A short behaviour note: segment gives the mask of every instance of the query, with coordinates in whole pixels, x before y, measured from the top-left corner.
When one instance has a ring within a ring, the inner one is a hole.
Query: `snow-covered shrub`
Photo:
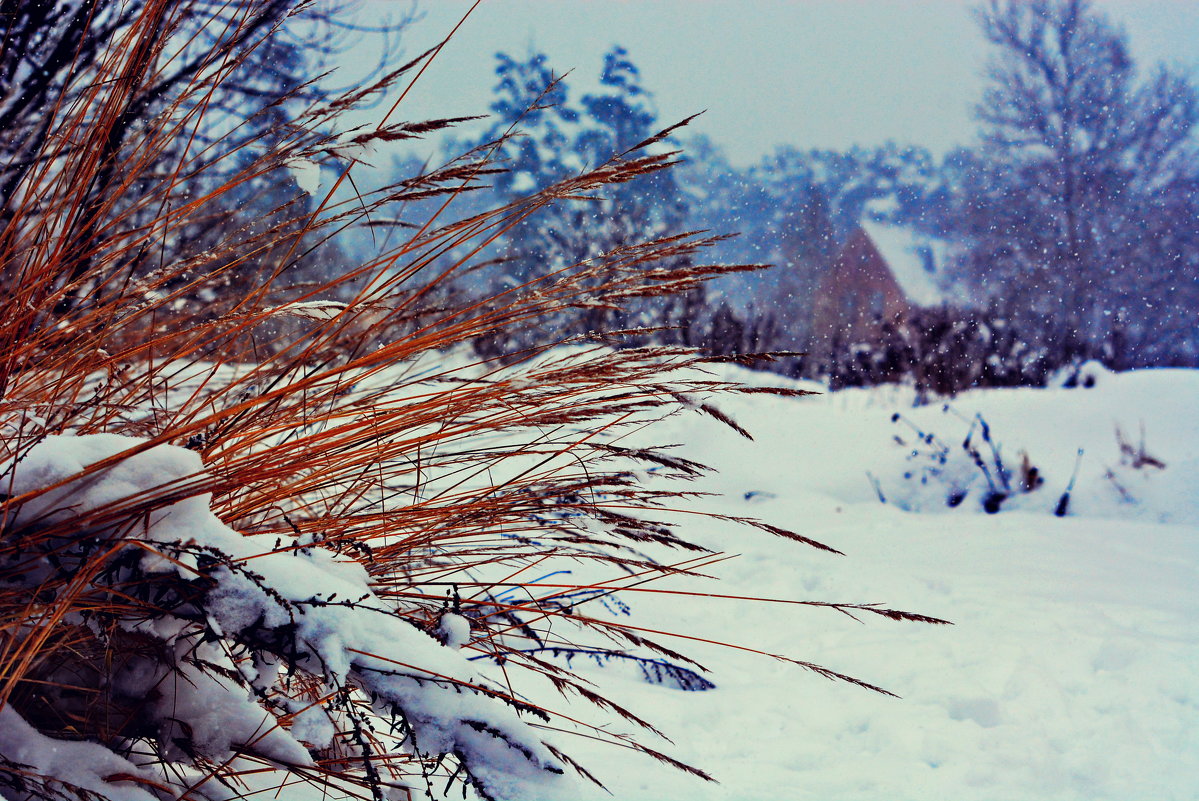
[[[894,442],[907,451],[900,482],[891,482],[885,487],[874,479],[880,500],[910,511],[923,511],[944,508],[972,507],[994,515],[1013,497],[1037,492],[1045,482],[1041,469],[1031,458],[1027,451],[1005,456],[1002,444],[994,436],[990,426],[980,413],[965,419],[947,404],[941,408],[947,417],[965,427],[964,438],[948,439],[922,428],[900,413],[894,413],[891,419],[902,431],[894,435]],[[1073,485],[1073,480],[1055,507],[1059,515],[1065,513]]]
[[[1149,400],[1143,388],[1164,386],[1172,377],[1166,370],[1106,374],[1091,390],[1045,388],[970,392],[953,405],[925,406],[890,414],[891,447],[859,468],[869,481],[857,485],[857,492],[870,490],[885,503],[914,512],[1020,512],[1041,515],[1182,522],[1193,518],[1196,496],[1188,483],[1195,459],[1177,450],[1177,441],[1160,442],[1143,423],[1116,422],[1113,430],[1107,424],[1130,408],[1139,408]],[[879,394],[877,389],[853,395],[858,402]],[[891,408],[912,403],[909,396],[891,404]],[[1180,408],[1178,419],[1184,428],[1187,418]]]
[[[1164,519],[1187,519],[1191,516],[1187,507],[1186,499],[1193,498],[1195,494],[1186,489],[1179,490],[1179,484],[1171,487],[1172,483],[1180,481],[1178,475],[1169,475],[1164,483],[1160,481],[1159,474],[1166,472],[1168,464],[1147,449],[1145,424],[1141,422],[1138,439],[1132,440],[1118,424],[1114,430],[1118,454],[1118,462],[1106,464],[1103,469],[1103,486],[1114,495],[1119,507],[1127,511],[1149,509],[1162,503],[1162,499],[1180,495],[1178,507],[1160,515]],[[1181,472],[1187,471],[1196,460],[1192,458],[1181,466]]]
[[[362,761],[374,758],[368,740],[379,736],[350,700],[392,721],[391,737],[424,752],[454,754],[482,791],[499,796],[500,777],[561,771],[560,763],[515,712],[538,713],[475,671],[454,646],[398,617],[375,593],[366,566],[297,540],[286,546],[269,534],[243,534],[228,527],[209,509],[209,494],[191,494],[206,472],[198,453],[175,446],[109,434],[45,436],[0,471],[11,498],[6,530],[10,554],[53,553],[54,557],[10,568],[8,587],[34,592],[53,585],[57,573],[90,579],[76,594],[64,624],[73,643],[71,656],[41,652],[9,703],[30,725],[61,735],[100,733],[106,746],[138,736],[155,740],[171,762],[201,759],[221,763],[238,751],[281,766],[312,767],[315,753],[331,749],[340,729],[359,742]],[[13,642],[18,649],[39,632],[37,611]],[[169,782],[160,769],[130,769],[131,775],[155,782]],[[102,671],[89,660],[119,648],[120,658]],[[305,690],[293,696],[278,689],[303,675]],[[321,705],[321,694],[339,698],[338,704]],[[94,770],[97,785],[105,774],[81,764],[80,771]]]

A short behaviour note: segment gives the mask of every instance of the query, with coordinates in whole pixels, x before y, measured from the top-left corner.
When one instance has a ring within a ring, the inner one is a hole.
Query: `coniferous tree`
[[[599,92],[583,96],[584,121],[575,144],[576,149],[589,164],[596,165],[622,158],[629,150],[655,135],[661,126],[651,93],[642,85],[640,72],[624,47],[615,46],[605,54]],[[645,176],[614,187],[598,203],[598,208],[576,210],[584,213],[580,223],[593,229],[602,250],[609,251],[641,241],[663,237],[681,231],[686,212],[684,195],[672,170]],[[589,330],[612,327],[657,327],[669,329],[674,333],[660,332],[657,336],[684,342],[689,336],[684,329],[692,322],[691,311],[697,303],[702,304],[706,288],[696,287],[691,298],[673,297],[646,299],[628,305],[618,311],[598,309],[584,317],[584,327]],[[665,151],[673,150],[674,146],[667,141],[658,145]],[[595,230],[595,221],[603,220],[602,228]],[[670,267],[685,267],[685,260]]]
[[[499,53],[493,112],[496,119],[478,144],[495,143],[495,159],[505,171],[491,183],[503,199],[513,202],[586,169],[619,163],[630,151],[657,134],[659,123],[650,92],[641,83],[640,73],[625,49],[617,46],[606,54],[598,91],[585,95],[577,106],[571,100],[568,84],[553,73],[544,54],[532,54],[522,61]],[[687,211],[682,192],[673,174],[656,172],[605,188],[604,193],[585,198],[571,197],[535,210],[505,231],[496,248],[497,261],[484,283],[491,288],[549,280],[567,266],[606,255],[637,243],[680,232]],[[692,335],[674,330],[696,319],[692,313],[704,290],[698,288],[688,297],[631,300],[618,311],[605,304],[561,314],[550,328],[525,332],[525,345],[578,333],[597,334],[615,329],[656,328],[653,338],[684,342]],[[488,354],[500,343],[480,343]],[[647,334],[629,341],[645,341]]]
[[[570,102],[568,85],[550,69],[547,56],[538,52],[521,61],[501,52],[497,57],[495,97],[490,107],[495,120],[484,135],[483,142],[501,142],[494,156],[504,170],[494,177],[495,191],[507,201],[530,195],[581,170],[582,162],[574,158],[571,145],[580,115]],[[544,214],[537,214],[514,225],[503,239],[499,254],[504,261],[502,274],[522,284],[564,266],[563,260],[571,254],[554,241],[555,232]]]

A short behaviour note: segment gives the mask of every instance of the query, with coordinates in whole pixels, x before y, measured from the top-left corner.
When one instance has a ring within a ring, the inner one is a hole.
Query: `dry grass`
[[[320,547],[363,565],[394,614],[431,633],[449,602],[472,622],[468,650],[503,666],[508,702],[544,716],[547,728],[571,727],[568,711],[534,710],[518,701],[522,674],[533,673],[652,732],[652,724],[610,702],[537,650],[571,643],[540,634],[551,617],[556,630],[690,664],[656,632],[587,614],[588,605],[562,602],[581,593],[648,592],[644,582],[664,575],[700,573],[719,557],[691,544],[656,517],[687,502],[683,492],[651,490],[639,484],[631,468],[649,463],[685,481],[704,468],[668,453],[620,445],[622,435],[689,405],[741,429],[709,402],[713,395],[740,388],[703,378],[701,355],[664,346],[620,350],[578,340],[568,356],[538,348],[505,365],[441,356],[497,328],[527,326],[570,306],[618,305],[627,299],[685,290],[732,267],[662,268],[684,254],[699,258],[710,239],[690,233],[623,248],[480,301],[455,306],[441,290],[506,229],[539,210],[671,166],[673,156],[629,153],[526,199],[468,219],[452,218],[452,201],[497,169],[482,151],[365,196],[349,191],[350,166],[314,204],[297,193],[260,226],[241,218],[228,199],[298,160],[335,162],[345,144],[418,136],[455,122],[381,123],[339,141],[330,133],[342,113],[416,76],[436,49],[376,82],[266,128],[261,137],[199,143],[208,96],[246,57],[254,3],[232,5],[222,41],[191,81],[159,99],[141,93],[172,59],[170,43],[188,4],[150,0],[128,30],[50,106],[37,158],[0,217],[0,462],[11,466],[49,435],[114,433],[140,437],[127,452],[86,469],[97,474],[118,460],[166,443],[199,452],[205,472],[83,515],[10,525],[31,498],[1,490],[0,697],[48,736],[92,741],[170,762],[138,704],[111,697],[105,679],[132,655],[155,660],[165,643],[131,629],[204,601],[205,575],[151,579],[128,568],[152,544],[139,537],[139,521],[183,498],[208,494],[220,520],[243,533],[274,536],[277,552]],[[286,727],[298,704],[323,704],[343,730],[311,767],[290,766],[291,776],[369,799],[388,782],[459,774],[453,755],[420,753],[372,732],[381,714],[366,693],[301,672],[259,696]],[[313,245],[350,226],[385,224],[410,200],[445,197],[438,214],[371,259],[329,282],[298,286],[291,276]],[[193,754],[193,773],[178,775],[174,790],[201,795],[204,783],[270,785],[279,767],[247,745],[235,762]],[[566,558],[609,566],[612,579],[585,586],[532,584],[554,561]],[[0,777],[35,797],[88,797],[0,762]],[[700,774],[627,737],[593,729],[597,735]],[[920,620],[893,610],[840,605],[839,610]],[[254,563],[209,553],[212,563],[250,572]],[[136,126],[133,142],[112,147],[118,125]],[[672,563],[649,557],[661,545],[686,554]],[[246,659],[246,643],[226,643],[231,659]],[[250,643],[285,659],[284,644]],[[822,675],[869,685],[799,660]],[[801,535],[765,529],[822,548]]]

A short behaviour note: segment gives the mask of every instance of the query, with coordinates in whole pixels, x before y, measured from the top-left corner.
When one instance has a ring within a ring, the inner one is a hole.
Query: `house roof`
[[[937,306],[950,300],[950,293],[946,291],[943,272],[948,256],[948,248],[945,242],[909,228],[867,220],[862,220],[860,225],[891,270],[893,275],[909,302],[922,307]]]

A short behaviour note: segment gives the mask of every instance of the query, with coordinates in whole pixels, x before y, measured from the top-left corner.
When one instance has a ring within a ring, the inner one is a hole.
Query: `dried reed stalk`
[[[685,233],[616,250],[480,301],[454,305],[441,290],[497,237],[540,209],[669,167],[674,157],[634,150],[528,198],[464,220],[449,219],[452,199],[499,169],[481,152],[372,193],[343,199],[348,167],[314,205],[298,194],[261,221],[243,219],[230,199],[297,162],[343,163],[348,148],[420,135],[457,121],[391,122],[339,138],[330,132],[341,115],[418,72],[433,50],[380,80],[245,136],[240,124],[214,137],[205,102],[248,59],[261,24],[252,0],[230,4],[218,19],[222,38],[184,82],[153,98],[145,93],[183,52],[176,42],[194,10],[190,4],[148,0],[130,24],[46,106],[45,135],[0,216],[0,461],[9,475],[51,436],[105,434],[136,436],[122,452],[89,465],[71,480],[100,479],[111,467],[167,444],[197,452],[205,469],[83,512],[22,513],[66,481],[23,494],[0,487],[0,699],[46,736],[92,742],[163,765],[162,780],[116,772],[106,781],[160,796],[203,797],[295,778],[365,799],[458,776],[486,798],[496,792],[462,753],[426,753],[414,742],[384,735],[380,708],[365,688],[289,663],[287,679],[254,690],[259,704],[287,728],[306,706],[320,706],[340,732],[308,765],[285,764],[244,742],[230,759],[165,744],[142,699],[114,695],[109,680],[131,659],[175,669],[151,623],[174,615],[238,665],[254,654],[290,659],[277,629],[224,638],[203,614],[218,571],[253,576],[257,559],[204,550],[184,539],[164,545],[143,535],[156,515],[187,499],[206,498],[222,523],[248,536],[266,535],[276,546],[257,557],[318,549],[364,568],[389,614],[433,635],[451,607],[471,624],[465,652],[501,666],[507,689],[468,687],[557,727],[569,725],[568,711],[537,710],[519,699],[522,676],[537,675],[652,732],[651,723],[605,699],[566,669],[535,654],[571,641],[545,638],[546,620],[567,631],[689,662],[651,631],[589,615],[578,594],[598,597],[668,574],[698,574],[714,558],[654,518],[685,501],[684,492],[643,487],[631,469],[645,462],[686,480],[705,468],[669,453],[620,445],[622,434],[688,404],[742,430],[707,402],[715,393],[743,391],[697,372],[703,356],[671,347],[611,348],[578,340],[568,353],[539,347],[507,365],[442,356],[493,330],[531,324],[561,310],[681,291],[738,266],[661,267],[701,253],[713,239]],[[291,280],[305,253],[340,229],[394,219],[404,202],[444,196],[440,213],[368,261],[316,285]],[[0,760],[0,788],[20,798],[92,797],[88,791]],[[540,585],[535,579],[566,558],[611,568],[612,579],[596,583]],[[190,568],[150,575],[137,566],[147,551]],[[688,771],[706,775],[625,736],[591,731]],[[674,564],[646,555],[662,545],[690,554]],[[867,606],[833,607],[903,619],[925,618]],[[796,663],[830,677],[878,688],[809,663]],[[355,599],[318,598],[312,604],[353,606]],[[805,537],[762,525],[771,532],[823,548]],[[284,106],[276,102],[248,117],[251,122]]]

